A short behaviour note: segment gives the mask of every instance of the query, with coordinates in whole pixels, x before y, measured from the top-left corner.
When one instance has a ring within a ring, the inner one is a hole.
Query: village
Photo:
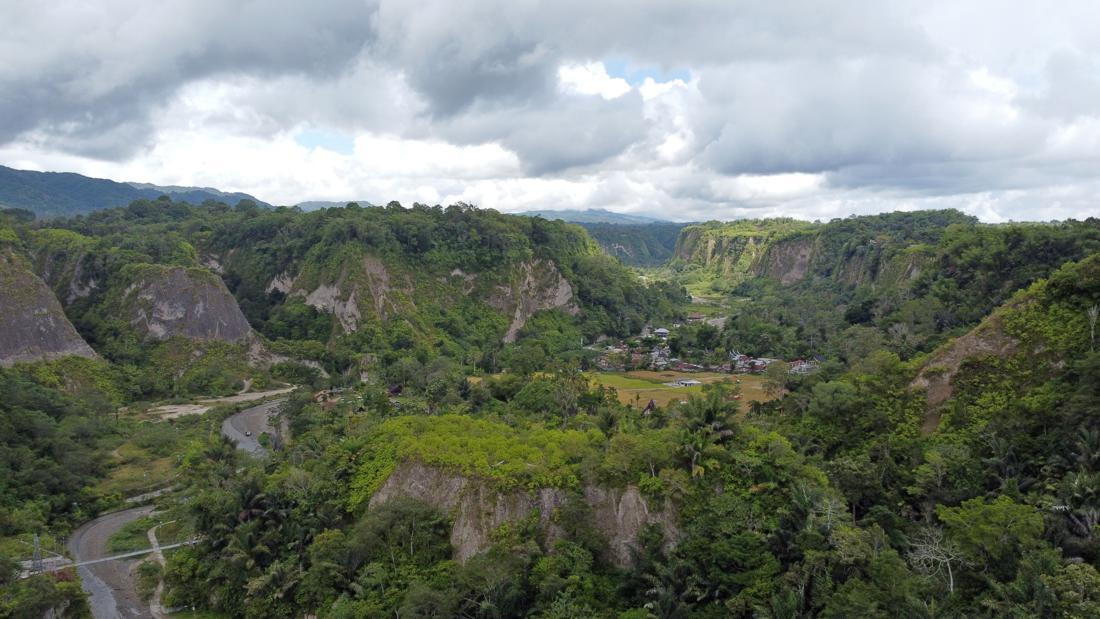
[[[733,350],[726,352],[719,362],[710,357],[710,361],[704,361],[701,355],[686,355],[690,360],[673,356],[669,341],[675,329],[682,328],[682,323],[671,324],[671,329],[664,327],[651,328],[647,326],[638,337],[612,343],[602,342],[586,347],[598,353],[593,362],[596,368],[602,371],[615,372],[642,370],[685,372],[715,372],[727,374],[762,374],[773,364],[784,363],[789,374],[804,375],[815,372],[824,360],[823,356],[786,360],[764,357],[755,357]],[[706,323],[719,328],[724,324],[725,318],[708,318],[700,313],[690,313],[687,318],[689,323]],[[687,379],[683,379],[684,387],[700,383]]]

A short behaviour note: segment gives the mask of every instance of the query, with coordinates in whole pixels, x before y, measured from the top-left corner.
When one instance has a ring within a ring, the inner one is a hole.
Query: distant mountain
[[[604,209],[589,209],[585,210],[537,210],[520,212],[515,214],[532,217],[537,216],[552,220],[557,219],[572,223],[639,224],[664,223],[670,223],[670,221],[646,216],[612,212]]]
[[[137,199],[155,199],[162,195],[167,195],[175,200],[198,204],[206,200],[216,200],[233,205],[244,198],[263,206],[269,205],[246,193],[230,193],[208,188],[186,187],[161,187],[150,184],[118,182],[112,180],[87,177],[79,174],[69,173],[26,171],[0,166],[0,208],[19,208],[31,211],[41,218],[77,215],[112,207],[125,206]]]
[[[250,200],[262,206],[272,206],[249,194],[241,192],[225,192],[215,188],[203,187],[175,186],[161,186],[145,183],[127,182],[126,184],[140,190],[151,190],[158,195],[167,195],[178,201],[183,201],[195,204],[199,204],[208,199],[215,199],[230,205],[234,205],[241,200]]]
[[[308,201],[297,203],[296,206],[303,211],[313,211],[328,208],[342,208],[353,202],[362,207],[369,207],[374,206],[371,202],[364,200],[346,200],[342,201]]]

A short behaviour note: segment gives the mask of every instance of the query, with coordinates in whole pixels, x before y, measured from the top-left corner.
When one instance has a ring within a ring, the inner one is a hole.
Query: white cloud
[[[462,200],[502,210],[599,207],[684,219],[782,215],[822,218],[895,209],[959,208],[991,221],[1096,215],[1100,164],[1100,7],[1085,0],[1061,3],[1056,11],[1040,1],[979,2],[853,0],[823,8],[794,0],[749,4],[701,0],[677,3],[642,0],[625,5],[564,0],[559,3],[328,0],[308,6],[277,0],[239,4],[205,0],[169,0],[154,7],[136,0],[112,0],[91,4],[69,0],[58,4],[0,3],[0,98],[0,162],[18,168],[69,170],[123,180],[216,186],[283,203],[312,199],[444,202]],[[351,148],[305,147],[294,136],[336,135]]]
[[[560,86],[564,91],[586,95],[598,95],[606,99],[615,99],[625,94],[631,90],[629,83],[624,79],[611,77],[602,62],[590,62],[581,64],[562,65],[558,70],[558,75]]]

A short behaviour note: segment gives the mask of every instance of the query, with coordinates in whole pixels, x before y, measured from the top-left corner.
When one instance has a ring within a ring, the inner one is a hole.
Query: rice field
[[[771,399],[763,389],[764,377],[755,375],[734,375],[711,372],[685,372],[640,370],[628,372],[599,372],[588,374],[592,379],[600,384],[615,388],[620,402],[643,408],[652,398],[660,406],[685,400],[693,394],[702,393],[702,386],[679,387],[671,385],[680,379],[693,379],[705,384],[728,381],[740,387],[742,396],[740,402],[741,412],[747,411],[752,401],[767,401]]]

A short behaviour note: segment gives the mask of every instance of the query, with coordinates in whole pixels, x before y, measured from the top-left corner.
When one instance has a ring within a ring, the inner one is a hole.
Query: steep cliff
[[[199,340],[215,340],[229,342],[239,342],[251,336],[251,329],[235,300],[218,276],[204,269],[150,265],[133,265],[124,270],[124,276],[131,282],[121,294],[118,305],[129,323],[146,339],[163,340],[176,336]]]
[[[502,311],[512,319],[503,338],[503,342],[512,342],[531,316],[541,310],[561,309],[573,316],[580,311],[575,301],[572,287],[551,261],[536,260],[520,263],[507,284],[498,285],[490,296],[488,301],[491,306]]]
[[[374,509],[398,497],[415,498],[453,516],[454,522],[451,534],[451,542],[457,561],[464,562],[489,547],[491,534],[504,524],[521,520],[536,514],[548,547],[564,535],[554,520],[555,511],[569,500],[569,492],[554,488],[543,488],[536,491],[501,492],[493,489],[487,483],[414,462],[406,462],[398,465],[378,491],[370,499],[369,508]],[[622,567],[629,566],[641,531],[648,523],[662,527],[667,545],[674,545],[678,534],[675,512],[669,504],[653,511],[634,485],[619,490],[587,485],[581,495],[591,511],[592,524],[609,542],[608,559]]]
[[[66,309],[76,302],[103,290],[106,278],[105,257],[95,251],[95,240],[72,231],[60,229],[43,229],[34,231],[32,235],[34,270],[52,289]]]
[[[674,260],[682,264],[702,268],[732,285],[753,277],[766,275],[783,279],[789,284],[802,276],[811,257],[810,248],[799,244],[785,243],[782,250],[776,250],[776,245],[795,237],[802,241],[802,234],[812,229],[813,224],[789,219],[772,219],[723,223],[717,222],[688,226],[682,229],[676,245]]]
[[[0,250],[0,366],[9,366],[16,362],[54,359],[67,356],[94,358],[95,353],[76,331],[65,315],[60,303],[46,284],[29,270],[23,260],[8,250]]]
[[[975,220],[953,211],[928,211],[916,213],[897,213],[834,220],[824,224],[782,219],[712,222],[684,227],[677,242],[673,267],[702,269],[730,287],[756,277],[771,278],[786,287],[815,279],[829,281],[847,287],[903,284],[917,277],[923,268],[932,264],[935,258],[934,245],[950,225],[975,225]]]
[[[787,285],[795,283],[801,280],[806,276],[816,252],[817,239],[813,236],[801,236],[795,238],[779,241],[769,246],[766,251],[763,260],[751,275],[774,278],[782,284]]]
[[[308,305],[333,316],[343,334],[352,333],[368,323],[377,324],[401,319],[419,327],[423,314],[463,303],[481,303],[486,311],[497,311],[506,319],[507,329],[502,335],[503,342],[512,342],[530,317],[539,310],[560,309],[572,315],[580,311],[571,285],[551,261],[535,259],[476,273],[467,273],[459,269],[434,276],[429,272],[416,272],[393,260],[385,261],[377,256],[367,255],[343,259],[338,266],[305,262],[272,278],[266,285],[267,293],[277,292],[292,298],[300,298]]]

